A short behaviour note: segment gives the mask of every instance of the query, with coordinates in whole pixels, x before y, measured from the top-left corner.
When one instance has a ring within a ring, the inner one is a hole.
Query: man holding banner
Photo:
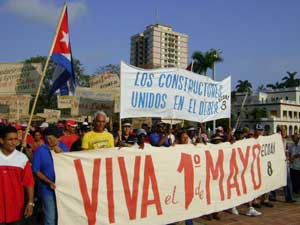
[[[55,126],[50,126],[44,130],[45,144],[42,144],[34,153],[32,165],[32,169],[35,174],[40,181],[39,186],[39,196],[41,196],[44,212],[44,225],[56,225],[57,221],[57,216],[56,197],[54,191],[56,187],[55,180],[56,175],[54,169],[52,154],[54,151],[54,154],[69,151],[66,145],[59,141],[60,133],[59,129]]]

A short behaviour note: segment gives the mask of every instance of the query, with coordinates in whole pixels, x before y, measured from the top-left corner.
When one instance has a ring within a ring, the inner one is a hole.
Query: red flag
[[[187,70],[193,72],[193,68],[194,60],[192,60],[192,61],[188,66],[186,69]]]

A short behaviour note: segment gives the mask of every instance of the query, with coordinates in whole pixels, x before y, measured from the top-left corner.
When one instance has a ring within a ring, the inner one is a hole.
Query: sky
[[[216,74],[217,80],[223,80],[227,75],[232,75],[232,89],[236,86],[237,80],[249,80],[255,88],[262,84],[275,83],[287,75],[286,71],[299,71],[296,77],[300,79],[300,0],[251,0],[246,1],[236,0],[192,0],[188,1],[170,0],[153,0],[149,1],[139,0],[118,1],[82,0],[68,1],[70,38],[73,56],[82,62],[86,74],[93,74],[98,67],[110,64],[118,64],[121,60],[130,63],[130,37],[136,33],[143,32],[146,26],[157,22],[172,26],[174,31],[189,34],[189,62],[194,51],[207,51],[212,48],[222,50],[223,62],[216,64]],[[38,55],[47,56],[49,51],[62,6],[65,1],[55,0],[0,0],[0,62],[16,62]]]

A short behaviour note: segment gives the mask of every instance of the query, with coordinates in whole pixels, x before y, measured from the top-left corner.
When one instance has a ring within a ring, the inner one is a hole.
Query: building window
[[[288,111],[289,115],[289,118],[292,119],[293,118],[292,111]]]
[[[285,117],[286,119],[287,115],[287,111],[283,111],[283,117]]]
[[[288,132],[290,136],[291,135],[293,134],[293,128],[290,124]]]
[[[287,97],[286,95],[285,100],[288,100],[288,96]]]
[[[273,111],[270,111],[271,116],[274,117],[278,117],[277,111],[275,110],[271,110]]]

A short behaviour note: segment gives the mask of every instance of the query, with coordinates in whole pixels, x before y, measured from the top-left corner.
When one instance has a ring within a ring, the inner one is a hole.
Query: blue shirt
[[[150,137],[150,144],[153,146],[158,146],[159,140],[161,139],[160,135],[156,132],[155,133],[151,133],[149,139]],[[169,140],[170,139],[166,138],[162,146],[167,147],[171,146],[170,145],[169,142]]]
[[[53,160],[51,153],[51,151],[48,146],[49,145],[43,144],[34,152],[32,164],[32,171],[35,173],[40,172],[44,174],[47,178],[53,182],[55,182],[55,176]],[[40,181],[38,187],[39,185],[39,192],[42,196],[49,195],[53,195],[54,197],[54,190],[51,189],[49,185],[41,181]],[[64,143],[60,142],[59,141],[59,146],[64,152],[68,152],[68,148],[67,147]]]

